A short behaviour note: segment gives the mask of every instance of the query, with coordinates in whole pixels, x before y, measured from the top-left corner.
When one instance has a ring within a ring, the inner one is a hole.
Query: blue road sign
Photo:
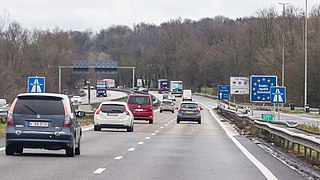
[[[28,77],[28,93],[44,93],[45,91],[45,77]]]
[[[219,85],[218,88],[218,99],[223,100],[229,100],[230,89],[230,85]]]
[[[285,104],[286,102],[286,88],[284,87],[278,87],[272,86],[274,87],[271,87],[270,93],[271,103],[278,104]]]
[[[250,101],[253,102],[270,102],[270,87],[273,86],[277,86],[277,77],[275,76],[257,75],[252,75],[250,79]]]

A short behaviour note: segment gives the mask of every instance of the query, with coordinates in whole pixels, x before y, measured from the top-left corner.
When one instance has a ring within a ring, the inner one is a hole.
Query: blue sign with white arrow
[[[277,77],[275,76],[257,75],[252,75],[250,79],[250,101],[253,102],[271,102],[270,99],[270,90],[271,86],[277,86]]]
[[[221,100],[229,100],[230,90],[230,85],[219,85],[218,88],[218,99]]]
[[[271,87],[270,95],[271,101],[271,103],[276,104],[285,104],[286,102],[286,88],[284,87],[278,87],[272,86],[274,87]]]
[[[44,93],[45,91],[45,77],[28,77],[28,93]]]

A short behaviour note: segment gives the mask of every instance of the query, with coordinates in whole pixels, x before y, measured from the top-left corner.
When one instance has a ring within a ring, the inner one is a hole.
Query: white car
[[[94,131],[101,131],[101,128],[115,128],[120,129],[118,128],[123,128],[127,129],[128,132],[132,132],[134,126],[133,122],[134,118],[133,114],[130,110],[126,102],[102,102],[99,107],[95,112],[94,117]]]
[[[187,100],[192,101],[192,91],[190,90],[183,90],[182,100],[184,101]]]
[[[82,101],[81,102],[81,97],[79,96],[74,96],[71,98],[71,102],[74,103],[81,103]]]
[[[175,95],[174,95],[170,93],[168,97],[168,100],[176,101]]]

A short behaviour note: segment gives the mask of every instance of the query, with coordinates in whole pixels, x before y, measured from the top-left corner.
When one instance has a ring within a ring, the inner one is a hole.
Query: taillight
[[[200,113],[201,112],[199,108],[198,109],[197,107],[196,112]]]
[[[13,116],[11,112],[8,114],[8,116],[7,125],[10,126],[14,126],[13,121]]]
[[[129,111],[127,110],[126,106],[124,106],[124,110],[126,115],[130,115]]]
[[[181,107],[178,111],[179,113],[183,112],[183,109]]]
[[[13,111],[15,107],[17,101],[17,97],[12,104],[12,105],[9,111],[7,123],[8,126],[14,126],[13,119]]]
[[[71,125],[71,120],[70,115],[65,115],[64,123],[64,127],[70,127]]]
[[[95,114],[100,114],[100,113],[102,110],[102,106],[100,106],[99,109],[97,109]]]

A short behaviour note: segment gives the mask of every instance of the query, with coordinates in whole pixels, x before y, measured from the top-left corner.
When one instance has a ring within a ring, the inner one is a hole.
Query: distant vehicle
[[[138,90],[138,91],[142,92],[144,88],[143,87],[139,87]]]
[[[95,89],[94,86],[90,86],[90,89],[93,90]],[[88,89],[88,86],[84,86],[84,89]]]
[[[158,82],[158,93],[162,94],[163,93],[166,91],[169,91],[170,89],[170,81],[167,79],[159,79]]]
[[[96,89],[96,96],[98,97],[102,96],[107,97],[107,86],[106,81],[102,80],[97,80]]]
[[[149,121],[149,124],[153,124],[153,119],[154,115],[153,110],[153,102],[151,96],[152,95],[138,94],[130,94],[127,99],[127,103],[134,116],[134,119],[137,120],[145,120]]]
[[[182,100],[184,100],[182,101],[188,100],[192,101],[192,91],[190,90],[183,90]]]
[[[123,89],[123,86],[118,86],[117,89]]]
[[[200,123],[201,125],[201,113],[202,107],[196,102],[182,102],[178,111],[177,118],[177,123],[180,123],[180,121],[197,121],[199,125]]]
[[[6,100],[4,99],[0,99],[0,108],[3,108],[8,107],[8,104]]]
[[[74,96],[71,98],[71,102],[74,103],[81,103],[81,97],[79,96]]]
[[[134,87],[133,90],[133,92],[136,92],[140,89],[138,87]]]
[[[66,149],[66,156],[71,157],[80,154],[80,142],[82,135],[82,131],[76,117],[78,116],[83,117],[85,112],[75,112],[74,108],[69,99],[66,95],[50,93],[26,93],[24,94],[19,94],[13,103],[9,112],[6,131],[6,146],[5,151],[6,155],[14,155],[14,153],[23,153],[23,148],[40,148],[52,150]]]
[[[163,99],[168,99],[170,95],[170,93],[168,92],[164,92],[163,97]]]
[[[162,113],[162,111],[172,111],[170,112],[174,113],[174,104],[172,100],[163,100],[160,105],[160,113]]]
[[[142,92],[148,93],[149,89],[146,87],[145,86],[142,90]]]
[[[170,92],[176,96],[176,97],[180,97],[182,96],[183,86],[183,82],[181,81],[170,81]]]
[[[101,131],[101,128],[123,128],[127,129],[128,132],[132,132],[134,127],[133,121],[134,119],[133,113],[129,110],[129,105],[128,107],[127,103],[121,102],[102,102],[99,107],[95,112],[94,119],[94,131]]]
[[[109,88],[115,88],[115,80],[113,79],[104,79],[102,80],[106,82],[106,87]]]
[[[175,95],[174,95],[170,93],[169,92],[168,100],[176,101]]]

